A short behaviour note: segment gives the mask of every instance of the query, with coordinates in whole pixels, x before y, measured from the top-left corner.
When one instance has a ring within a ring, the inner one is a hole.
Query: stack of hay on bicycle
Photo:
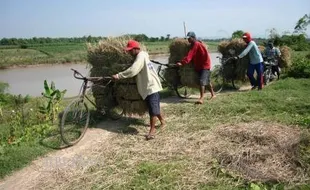
[[[232,78],[243,81],[246,80],[246,73],[249,61],[249,59],[248,55],[243,58],[238,60],[237,61],[235,69],[235,72],[233,72],[233,64],[228,63],[224,65],[224,76],[227,80]],[[241,39],[234,39],[230,41],[225,41],[221,42],[218,46],[218,50],[222,55],[223,58],[228,58],[230,57],[239,55],[246,47],[246,43]],[[282,46],[284,47],[280,47],[281,55],[280,61],[279,65],[282,67],[289,67],[291,63],[290,64],[291,57],[290,48],[286,47],[288,46]],[[264,51],[264,47],[263,46],[259,46],[260,51]]]
[[[238,60],[234,68],[233,69],[234,65],[230,63],[232,63],[233,62],[228,62],[228,63],[224,65],[224,77],[229,80],[232,79],[244,81],[246,78],[246,71],[248,66],[249,60],[249,59],[248,55],[243,58]],[[222,41],[218,46],[218,51],[222,54],[222,58],[227,58],[239,55],[246,47],[246,43],[241,39],[234,39],[230,41]]]
[[[131,56],[124,51],[124,46],[125,48],[129,39],[124,37],[122,38],[109,38],[102,40],[98,43],[94,44],[88,44],[88,61],[92,67],[91,66],[90,75],[92,77],[101,77],[110,76],[126,69],[132,65],[133,59]],[[138,92],[136,84],[135,78],[131,78],[118,81],[106,87],[93,86],[93,95],[95,99],[96,105],[102,109],[108,110],[116,106],[120,106],[124,111],[125,114],[138,114],[143,115],[147,111],[147,107],[145,103],[142,99]],[[142,44],[141,49],[146,49]]]
[[[181,69],[177,70],[172,68],[170,69],[166,69],[164,75],[165,80],[171,84],[177,84],[181,83],[181,84],[186,86],[195,88],[199,87],[199,77],[197,73],[196,71],[195,73],[194,67],[192,63],[183,66],[179,68]],[[182,60],[184,56],[186,56],[190,49],[190,45],[188,41],[186,39],[178,38],[174,40],[173,40],[169,47],[170,56],[169,57],[169,63],[173,63],[174,64]],[[180,76],[180,78],[177,77]]]

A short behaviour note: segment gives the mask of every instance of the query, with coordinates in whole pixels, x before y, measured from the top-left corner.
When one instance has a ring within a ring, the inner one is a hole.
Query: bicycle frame
[[[83,81],[79,95],[79,98],[83,104],[85,102],[85,98],[95,107],[98,109],[97,105],[88,97],[86,93],[87,89],[91,87],[96,85],[96,84],[91,84],[93,85],[88,86],[88,82],[91,81],[91,82],[98,81],[105,79],[109,79],[109,80],[106,85],[97,85],[98,86],[106,87],[107,86],[112,82],[111,77],[85,77],[80,73],[76,70],[72,69],[70,69],[74,71],[74,76],[76,79],[83,80]],[[81,92],[82,90],[82,94]],[[80,76],[77,76],[78,75]]]

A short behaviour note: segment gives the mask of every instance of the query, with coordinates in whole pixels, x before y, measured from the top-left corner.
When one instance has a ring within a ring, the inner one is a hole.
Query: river
[[[0,81],[8,83],[9,87],[8,92],[16,95],[20,94],[24,96],[28,94],[28,95],[33,96],[40,96],[44,89],[43,84],[44,80],[47,80],[50,85],[52,80],[55,84],[56,88],[61,90],[68,89],[64,97],[71,97],[77,95],[79,91],[81,85],[81,81],[73,78],[73,73],[70,68],[76,69],[84,75],[87,76],[89,69],[86,64],[56,64],[54,65],[40,65],[32,67],[24,67],[0,70]],[[158,55],[154,55],[149,58],[159,61],[163,63],[168,63],[168,56]],[[219,64],[219,60],[215,57],[219,55],[218,53],[211,53],[212,66]]]

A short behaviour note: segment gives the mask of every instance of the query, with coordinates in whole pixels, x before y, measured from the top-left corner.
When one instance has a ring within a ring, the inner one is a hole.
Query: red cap
[[[248,44],[252,39],[251,34],[248,32],[247,32],[243,34],[242,38],[245,39],[245,40]]]
[[[127,44],[127,47],[124,49],[127,51],[129,51],[135,48],[140,49],[140,46],[138,42],[134,40],[129,40]]]

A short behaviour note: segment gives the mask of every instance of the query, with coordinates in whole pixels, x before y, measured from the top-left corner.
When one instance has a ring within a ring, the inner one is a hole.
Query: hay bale
[[[180,85],[180,78],[178,72],[179,74],[178,68],[165,68],[163,71],[163,76],[165,80],[166,80],[168,84],[172,84],[174,86],[178,85],[179,83]]]
[[[199,78],[198,74],[194,69],[193,63],[191,63],[186,65],[179,68],[178,70],[174,69],[169,69],[165,71],[164,76],[165,80],[173,84],[179,84],[186,85],[186,86],[195,88],[199,87]],[[169,59],[169,63],[175,63],[181,61],[188,53],[190,49],[190,44],[186,39],[180,38],[176,38],[178,39],[173,40],[169,46],[169,50],[170,54]]]
[[[242,81],[246,80],[246,73],[249,62],[249,57],[248,55],[238,60],[237,59],[235,71],[233,69],[233,65],[229,63],[227,63],[224,67],[224,75],[226,79],[231,79],[233,76],[236,80],[240,80]],[[247,46],[245,42],[241,39],[234,39],[230,41],[225,41],[221,42],[218,46],[218,50],[222,55],[223,58],[228,58],[230,57],[239,55],[246,47]],[[233,49],[234,53],[231,53]]]
[[[292,52],[291,48],[290,48],[287,46],[281,46],[280,49],[281,54],[279,62],[279,67],[284,68],[288,68],[290,67],[292,63],[291,62],[291,52]]]
[[[258,181],[267,182],[271,181],[286,182],[291,182],[297,179],[304,179],[309,176],[305,175],[304,170],[298,166],[298,153],[296,150],[300,142],[300,131],[294,128],[277,124],[258,122],[253,123],[243,123],[231,126],[232,125],[219,126],[213,130],[214,138],[211,142],[218,142],[212,145],[212,152],[213,156],[219,163],[219,164],[230,172],[243,178],[250,181]]]
[[[133,61],[134,61],[132,57],[124,51],[124,47],[126,46],[129,39],[128,37],[123,37],[119,38],[109,38],[102,40],[95,44],[87,43],[88,51],[87,57],[90,65],[91,65],[90,76],[94,77],[109,76],[116,73],[120,72],[126,69],[131,66]],[[144,113],[148,110],[144,102],[138,92],[136,85],[135,78],[126,79],[111,83],[108,87],[93,86],[92,88],[95,101],[98,107],[108,109],[114,106],[119,106],[124,109],[127,114],[140,114]],[[142,44],[140,44],[142,50],[146,50],[145,46]],[[133,103],[133,99],[138,100]]]
[[[170,43],[169,48],[170,55],[168,61],[170,63],[175,63],[181,61],[188,53],[190,49],[190,44],[186,39],[180,38],[176,38]]]
[[[183,66],[179,69],[180,79],[181,84],[192,88],[199,88],[200,86],[199,80],[199,76],[197,72],[195,71],[194,66],[194,65],[190,63],[190,64],[185,65]]]

